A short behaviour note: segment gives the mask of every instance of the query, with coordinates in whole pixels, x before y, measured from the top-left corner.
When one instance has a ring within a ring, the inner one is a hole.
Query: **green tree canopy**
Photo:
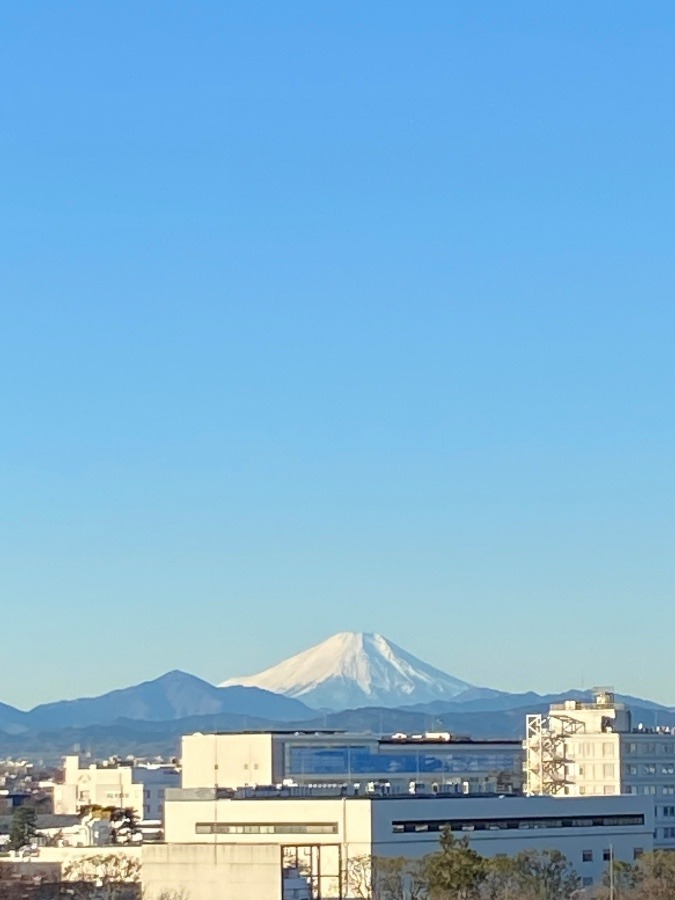
[[[36,828],[37,816],[34,808],[26,806],[20,806],[13,811],[9,845],[12,850],[18,850],[31,844],[36,834]]]
[[[426,857],[425,864],[425,874],[428,885],[430,900],[473,900],[480,897],[480,888],[487,875],[487,861],[470,846],[467,837],[456,838],[449,829],[445,829],[441,834],[439,851]]]

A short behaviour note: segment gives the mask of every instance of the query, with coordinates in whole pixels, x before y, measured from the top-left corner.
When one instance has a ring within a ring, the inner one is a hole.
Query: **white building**
[[[93,764],[82,767],[78,755],[65,756],[63,782],[54,785],[54,814],[76,814],[84,807],[92,805],[133,808],[138,818],[147,821],[161,821],[163,817],[164,794],[166,787],[177,787],[180,783],[180,772],[173,766],[146,766],[117,761],[106,764]]]
[[[266,733],[193,734],[184,737],[182,743],[182,785],[187,788],[208,786],[229,787],[286,784],[339,788],[359,785],[362,791],[384,789],[393,794],[416,792],[520,793],[523,781],[521,741],[474,740],[454,737],[446,733],[403,735],[381,738],[372,735],[331,731],[293,732],[278,731]]]
[[[163,890],[189,888],[191,900],[212,897],[270,900],[283,897],[286,878],[296,885],[299,876],[313,890],[305,895],[326,899],[359,896],[350,880],[362,861],[380,857],[419,858],[437,849],[441,830],[447,827],[460,836],[468,836],[473,847],[484,856],[511,855],[525,849],[559,849],[566,855],[587,886],[601,879],[610,855],[631,862],[653,847],[653,808],[645,798],[620,796],[587,798],[452,796],[288,796],[288,791],[276,793],[249,790],[233,797],[213,788],[168,790],[166,802],[165,844],[143,847],[143,883],[150,899],[160,895]]]
[[[615,701],[614,694],[608,690],[597,690],[594,702],[569,701],[551,705],[547,716],[531,715],[527,717],[527,735],[524,743],[525,755],[526,791],[529,795],[604,796],[623,794],[646,797],[653,804],[655,813],[655,848],[675,849],[675,735],[668,729],[633,727],[631,713],[624,705]]]
[[[166,890],[188,890],[191,900],[206,900],[218,895],[222,900],[279,900],[363,896],[351,882],[362,861],[382,857],[420,858],[437,849],[442,828],[448,827],[457,835],[467,836],[476,850],[486,856],[555,847],[564,852],[587,886],[601,878],[610,854],[630,862],[653,848],[654,812],[651,801],[643,796],[539,797],[434,791],[405,793],[350,780],[346,791],[342,777],[313,786],[283,784],[281,762],[297,743],[288,735],[255,734],[251,735],[190,735],[183,739],[183,787],[165,792],[165,843],[143,847],[143,887],[151,900]],[[344,763],[344,747],[354,747],[363,736],[329,735],[321,750],[337,745],[341,767]],[[249,787],[235,789],[237,777],[246,772]],[[253,779],[277,786],[252,787]],[[317,736],[307,737],[310,748]]]

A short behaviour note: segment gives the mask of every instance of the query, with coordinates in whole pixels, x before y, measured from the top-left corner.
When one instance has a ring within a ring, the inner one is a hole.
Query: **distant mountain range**
[[[521,738],[527,713],[545,712],[550,703],[571,699],[589,699],[589,693],[574,691],[544,696],[533,692],[514,694],[475,686],[433,668],[378,634],[342,633],[258,675],[229,679],[220,688],[185,672],[172,671],[156,679],[94,697],[43,704],[27,712],[0,703],[0,754],[22,754],[37,758],[57,758],[77,745],[99,757],[111,754],[176,755],[181,734],[190,732],[282,729],[301,730],[329,729],[378,733],[444,731],[481,738]],[[618,696],[632,707],[635,724],[675,726],[675,710],[644,699]]]
[[[154,680],[104,694],[98,697],[61,701],[40,705],[27,712],[0,703],[0,731],[16,735],[29,731],[58,728],[81,728],[93,725],[108,725],[120,719],[137,720],[148,722],[177,720],[197,716],[229,715],[281,722],[301,720],[315,714],[300,701],[254,687],[240,687],[220,688],[189,674],[174,670]]]

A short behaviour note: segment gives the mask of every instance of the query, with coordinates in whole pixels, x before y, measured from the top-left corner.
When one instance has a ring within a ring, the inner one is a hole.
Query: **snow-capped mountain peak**
[[[373,706],[393,707],[455,697],[472,686],[429,665],[376,633],[342,632],[272,667],[254,675],[227,679],[221,686],[243,685],[257,687],[299,699],[312,707],[343,708]]]

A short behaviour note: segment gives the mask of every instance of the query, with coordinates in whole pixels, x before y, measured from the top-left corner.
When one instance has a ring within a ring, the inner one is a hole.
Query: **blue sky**
[[[2,701],[19,705],[98,692],[182,668],[213,681],[262,668],[339,630],[375,630],[457,677],[498,688],[551,690],[601,683],[675,704],[675,677],[670,666],[675,575],[674,442],[675,9],[670,1],[641,5],[608,3],[358,2],[26,2],[7,8],[0,45],[1,196],[0,595],[4,611]]]

